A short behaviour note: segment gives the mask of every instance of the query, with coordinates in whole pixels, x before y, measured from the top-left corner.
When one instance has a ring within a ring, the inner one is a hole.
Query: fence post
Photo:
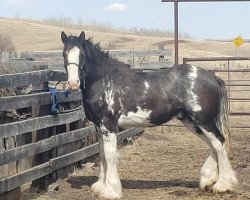
[[[7,51],[3,51],[2,53],[2,57],[1,61],[4,62],[8,62],[9,60],[9,52]]]
[[[44,105],[44,106],[34,104],[32,107],[32,117],[39,117],[44,116],[50,114],[49,106],[48,105]],[[50,176],[48,175],[33,181],[32,182],[32,186],[39,190],[46,190],[50,182]],[[32,132],[32,142],[34,143],[44,139],[49,138],[49,128],[44,129],[35,131]],[[37,154],[33,157],[32,166],[36,166],[48,161],[50,152],[48,151],[38,154]],[[47,89],[48,87],[48,82],[43,82],[45,83],[38,84],[34,84],[33,87],[34,90]]]
[[[159,61],[164,61],[164,54],[161,55],[160,53],[159,57]],[[160,50],[164,50],[164,44],[159,44],[159,48]]]

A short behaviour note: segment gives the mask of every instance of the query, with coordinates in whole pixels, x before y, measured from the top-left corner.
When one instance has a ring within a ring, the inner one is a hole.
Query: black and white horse
[[[122,188],[117,167],[117,160],[119,156],[117,149],[117,141],[116,134],[120,128],[139,127],[150,127],[163,124],[175,116],[191,131],[206,142],[211,149],[208,157],[200,172],[200,187],[204,190],[211,190],[216,193],[231,190],[237,185],[237,179],[229,161],[228,152],[230,145],[230,136],[228,126],[227,94],[224,82],[209,71],[189,65],[181,65],[166,69],[159,72],[151,73],[134,72],[129,66],[112,58],[106,53],[101,50],[99,45],[94,45],[90,39],[86,40],[84,31],[79,37],[73,36],[68,36],[62,31],[61,36],[64,47],[63,54],[65,67],[68,74],[68,85],[73,89],[77,89],[81,88],[83,96],[83,101],[86,117],[95,124],[98,133],[100,145],[101,166],[100,175],[98,181],[92,185],[92,189],[102,197],[113,199],[122,197]]]

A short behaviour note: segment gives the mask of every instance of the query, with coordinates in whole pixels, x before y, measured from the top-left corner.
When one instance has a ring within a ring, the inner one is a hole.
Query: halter
[[[80,65],[76,63],[67,63],[67,65],[65,65],[66,70],[67,68],[67,66],[70,65],[74,65],[78,67],[81,72],[83,72],[83,87],[85,90],[86,82],[85,76],[87,75],[86,70],[86,64],[84,65],[85,64]]]
[[[86,80],[85,76],[87,75],[86,70],[86,66],[87,64],[85,59],[85,63],[83,63],[80,65],[76,63],[67,63],[67,65],[65,65],[66,70],[67,68],[67,66],[71,64],[77,66],[79,70],[83,73],[83,88],[85,89],[86,84]],[[82,44],[79,44],[81,52],[81,55],[85,57],[85,54],[83,49],[81,45]]]

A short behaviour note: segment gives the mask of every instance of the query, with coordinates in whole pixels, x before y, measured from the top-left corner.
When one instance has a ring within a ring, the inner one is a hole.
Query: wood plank
[[[7,69],[9,70],[8,74],[19,73],[21,73],[35,71],[48,69],[48,62],[38,62],[23,60],[19,59],[15,59],[13,60],[8,61],[10,62],[1,63],[1,67],[2,66]]]
[[[109,53],[111,56],[112,57],[116,58],[121,57],[136,57],[153,56],[172,56],[172,50],[166,49],[162,49],[152,50],[152,49],[150,50],[118,50],[110,50]]]
[[[83,108],[75,111],[56,115],[53,115],[35,118],[31,118],[24,121],[22,121],[6,124],[0,125],[0,138],[4,138],[19,135],[23,133],[29,132],[46,128],[60,125],[73,122],[84,118],[85,116]]]
[[[53,172],[54,171],[71,164],[83,159],[84,159],[98,153],[99,151],[99,145],[100,144],[96,143],[95,144],[68,154],[62,156],[57,158],[51,159],[50,161],[38,166],[34,167],[31,169],[16,175],[11,176],[3,179],[0,182],[0,193],[4,192],[9,191],[22,185],[26,183],[44,176]],[[118,134],[118,138],[122,139],[128,135],[132,136],[132,134],[136,134],[141,133],[142,129],[136,129],[132,130],[127,130],[122,132]]]
[[[31,108],[32,108],[32,118],[40,117],[45,116],[50,114],[50,107],[47,105],[33,104]],[[48,151],[32,156],[30,160],[31,162],[31,167],[26,164],[27,168],[25,170],[29,169],[33,166],[36,166],[42,164],[46,162],[50,159],[49,156],[49,152]],[[45,140],[45,139],[49,138],[49,130],[50,129],[47,128],[43,129],[32,131],[32,143],[35,143],[41,140]],[[46,176],[39,179],[33,181],[32,184],[33,187],[38,189],[39,190],[45,190],[46,187],[49,183],[49,178],[50,177]],[[45,83],[33,84],[33,90],[43,90],[48,87],[48,82],[43,82]],[[25,145],[31,142],[27,141],[26,141]],[[26,157],[27,161],[29,158],[27,159]]]
[[[55,70],[47,69],[45,70],[41,70],[29,72],[19,73],[12,74],[8,74],[0,75],[0,89],[7,88],[14,88],[18,86],[28,85],[33,84],[45,82],[50,81],[66,81],[67,79],[67,72],[66,74],[65,70]]]
[[[69,154],[62,156],[58,158],[52,159],[50,161],[35,167],[31,168],[31,169],[21,173],[17,175],[11,176],[7,178],[2,179],[0,182],[0,193],[7,191],[9,191],[22,185],[33,180],[40,178],[46,175],[51,173],[56,170],[61,168],[78,161],[79,160],[86,158],[94,154],[98,153],[100,147],[96,144],[93,145],[85,148]]]
[[[172,56],[172,50],[170,49],[153,49],[149,50],[109,50],[109,55],[110,53],[111,57],[129,57],[135,55],[133,56],[138,57],[145,56],[146,54],[150,56],[162,56],[160,55],[168,56]],[[22,52],[21,55],[22,57],[27,58],[31,58],[35,60],[40,58],[47,58],[63,60],[62,51],[51,52],[47,52],[45,51],[43,52]]]
[[[61,145],[56,148],[57,150],[57,157],[59,157],[62,155],[64,155],[70,153],[79,149],[83,148],[83,141],[81,140],[77,141],[76,141],[64,144],[65,145]],[[69,174],[73,173],[76,167],[77,167],[77,163],[73,163],[75,164],[69,165],[56,171],[57,175],[57,178],[66,178],[68,175]],[[70,131],[78,129],[82,127],[80,121],[76,121],[78,122],[73,122],[69,124],[66,124],[66,132],[70,132]],[[70,102],[69,105],[70,108],[74,108],[79,106],[82,105],[82,102]]]
[[[8,192],[7,192],[0,194],[0,200],[21,200],[21,188],[19,187],[15,189]]]
[[[122,142],[124,139],[135,136],[136,135],[143,132],[144,130],[144,128],[132,128],[121,132],[117,134],[117,139],[118,143]]]
[[[0,98],[0,111],[3,111],[12,109],[16,109],[21,108],[30,107],[35,104],[38,105],[42,105],[51,104],[51,93],[49,92],[43,92],[39,93],[36,93],[32,94],[15,96],[3,97]],[[73,92],[66,97],[64,91],[58,91],[57,93],[57,97],[58,103],[68,102],[82,100],[82,96],[81,91]]]
[[[31,52],[25,51],[27,52],[22,52],[20,53],[20,57],[27,59],[34,59],[36,60],[38,58],[56,58],[54,57],[61,58],[63,61],[63,58],[62,51],[35,51]]]
[[[65,144],[83,139],[92,134],[95,133],[95,129],[92,125],[92,127],[88,127],[79,129],[74,131],[68,132],[62,134],[51,136],[50,138],[39,141],[35,143],[28,144],[20,147],[16,147],[16,148],[0,152],[0,156],[1,158],[0,162],[0,166],[6,164],[10,162],[12,162],[25,158],[30,157],[36,154],[51,150],[51,149]]]
[[[5,165],[1,166],[0,164],[0,180],[5,177],[8,177],[8,165]],[[2,152],[6,150],[5,147],[4,139],[0,139],[0,152]],[[1,159],[1,155],[0,157]]]
[[[33,84],[45,82],[49,81],[53,71],[51,70],[38,70],[40,71],[36,71],[20,73],[12,74],[0,75],[0,89],[7,88],[14,88],[18,86],[28,85]]]
[[[67,81],[67,73],[66,73],[64,69],[64,71],[62,70],[53,70],[52,76],[51,76],[50,80],[53,81]]]
[[[153,70],[157,70],[169,68],[174,66],[175,65],[171,62],[169,61],[163,61],[159,62],[155,62],[145,63],[141,63],[139,68],[143,70],[143,71],[150,70],[148,71]]]

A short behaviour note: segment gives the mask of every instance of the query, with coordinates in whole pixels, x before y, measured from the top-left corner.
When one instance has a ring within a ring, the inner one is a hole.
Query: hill
[[[69,34],[69,30],[74,35],[78,35],[81,30],[69,28],[70,29],[50,25],[13,19],[0,18],[0,31],[9,34],[12,38],[13,41],[16,46],[18,52],[27,51],[50,51],[62,49],[62,44],[60,38],[60,34],[62,30]],[[152,49],[157,49],[159,44],[164,44],[167,49],[174,49],[174,42],[173,38],[159,37],[150,37],[124,33],[110,33],[86,30],[85,32],[87,37],[93,38],[94,42],[101,42],[101,46],[106,49],[145,49],[143,50]],[[235,48],[231,41],[209,41],[182,39],[181,38],[179,48],[180,60],[184,57],[197,57],[220,56],[235,56]],[[238,49],[237,56],[250,56],[250,44],[246,43]]]

